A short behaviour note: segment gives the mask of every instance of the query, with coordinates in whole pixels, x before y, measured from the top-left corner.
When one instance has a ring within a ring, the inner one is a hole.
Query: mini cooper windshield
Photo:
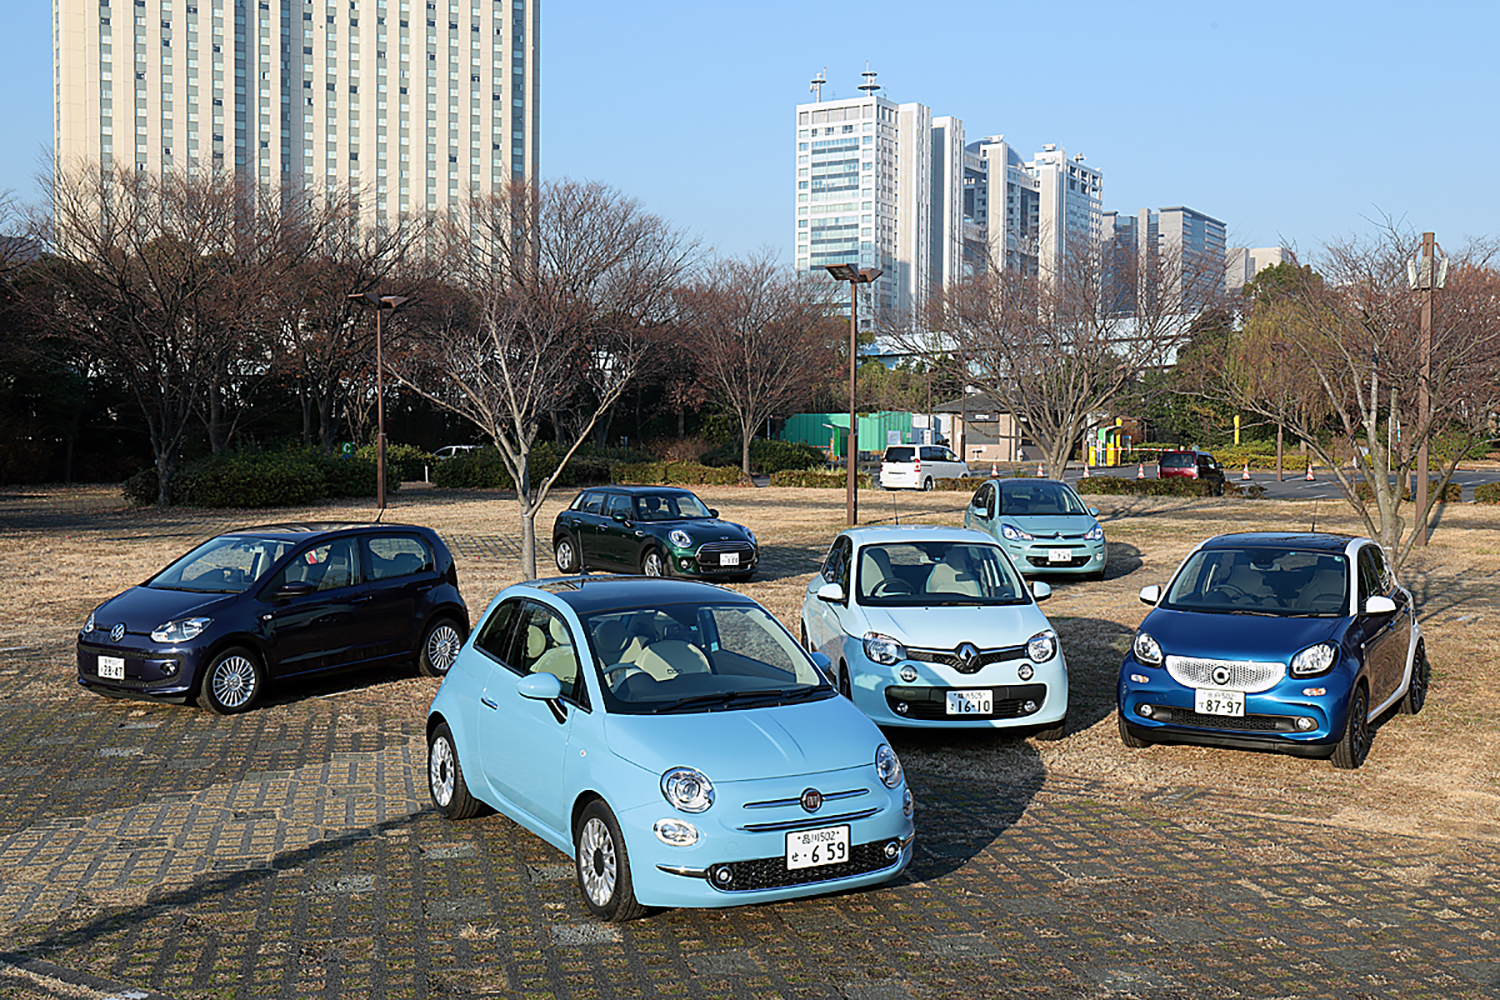
[[[1348,613],[1347,562],[1343,554],[1275,546],[1200,549],[1191,556],[1178,574],[1160,606],[1172,610],[1289,616],[1340,616]]]
[[[759,606],[690,604],[596,613],[583,619],[603,681],[602,687],[610,712],[633,714],[712,711],[761,707],[833,697],[834,691],[787,631]]]
[[[291,541],[230,536],[221,536],[203,544],[174,562],[146,583],[151,588],[209,593],[242,593],[263,578],[291,547]]]
[[[1016,515],[1056,516],[1061,515],[1087,515],[1088,511],[1070,488],[1055,482],[1032,482],[1019,480],[1000,482],[1000,514]]]
[[[706,519],[713,516],[703,503],[694,495],[690,493],[677,494],[649,495],[635,497],[636,518],[640,521],[664,521],[688,519]]]
[[[864,606],[912,606],[942,604],[1024,604],[1031,601],[1024,584],[997,546],[964,542],[934,541],[867,545],[860,549],[857,584],[858,603]]]

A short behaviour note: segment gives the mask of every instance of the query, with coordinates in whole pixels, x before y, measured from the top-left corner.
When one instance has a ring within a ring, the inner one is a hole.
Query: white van
[[[946,446],[909,444],[888,446],[884,454],[879,479],[880,487],[887,489],[909,489],[932,490],[937,479],[952,478],[968,478],[971,474],[967,465]]]

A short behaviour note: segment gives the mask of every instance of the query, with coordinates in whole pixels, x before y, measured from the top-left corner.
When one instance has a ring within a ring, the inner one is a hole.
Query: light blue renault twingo
[[[491,806],[573,857],[584,904],[604,920],[629,920],[649,906],[722,906],[784,899],[880,883],[900,873],[912,858],[914,804],[898,759],[874,724],[830,686],[819,658],[808,654],[769,612],[743,595],[703,583],[659,579],[582,577],[515,585],[500,592],[464,646],[432,704],[427,718],[431,798],[446,817],[460,820]]]

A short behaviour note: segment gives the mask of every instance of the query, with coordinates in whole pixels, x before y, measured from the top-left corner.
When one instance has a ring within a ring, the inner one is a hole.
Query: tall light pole
[[[1430,408],[1429,385],[1432,344],[1432,307],[1434,291],[1444,286],[1449,259],[1436,257],[1435,233],[1423,233],[1420,255],[1408,263],[1408,285],[1422,292],[1420,316],[1420,374],[1418,390],[1418,421],[1419,443],[1417,460],[1416,495],[1417,522],[1415,532],[1415,543],[1424,546],[1428,543],[1427,506],[1429,484],[1428,451]]]
[[[1282,482],[1284,477],[1283,452],[1283,428],[1286,405],[1285,400],[1285,375],[1277,379],[1280,385],[1280,404],[1277,416],[1277,441],[1276,482]],[[1277,342],[1270,345],[1279,358],[1283,358],[1289,349],[1290,345],[1283,342]],[[1277,365],[1284,364],[1284,360]]]
[[[393,311],[409,299],[405,296],[389,295],[380,295],[374,292],[350,293],[346,298],[362,301],[376,309],[377,327],[376,345],[377,363],[377,503],[380,512],[386,509],[386,480],[385,471],[386,441],[384,425],[383,396],[383,359],[381,313],[385,307]]]
[[[857,294],[859,285],[872,282],[882,274],[881,269],[867,268],[861,269],[852,264],[825,265],[829,274],[836,280],[850,282],[849,388],[849,412],[850,424],[846,460],[847,471],[846,484],[846,523],[850,526],[857,525],[857,478],[856,461],[858,448],[857,441],[856,388],[857,312]]]

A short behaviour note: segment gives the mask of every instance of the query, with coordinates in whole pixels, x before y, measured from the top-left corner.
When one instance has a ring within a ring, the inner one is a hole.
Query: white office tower
[[[1262,270],[1292,260],[1291,253],[1283,247],[1259,248],[1236,247],[1226,251],[1225,287],[1227,292],[1236,293]]]
[[[1064,150],[1049,143],[1028,162],[1000,134],[967,144],[965,175],[965,211],[970,223],[967,229],[965,255],[971,267],[1002,266],[1031,273],[1054,274],[1062,267],[1063,254],[1070,241],[1089,241],[1091,247],[1102,237],[1102,172],[1086,165],[1082,154],[1069,158]]]
[[[884,321],[920,315],[933,283],[932,216],[932,116],[928,107],[916,103],[898,104],[878,96],[873,72],[866,70],[858,97],[824,100],[822,90],[828,85],[821,75],[813,81],[814,102],[797,106],[796,151],[795,267],[799,271],[822,272],[825,265],[847,263],[880,269],[883,273],[870,287],[859,314],[861,328],[874,329]]]
[[[948,116],[933,118],[931,151],[931,227],[932,283],[934,290],[946,287],[960,280],[964,273],[964,191],[965,153],[964,126],[962,120]]]
[[[378,224],[430,210],[537,173],[539,0],[54,0],[55,153],[59,169],[126,167],[150,172],[224,170],[272,186],[346,186],[361,193],[363,211]]]

